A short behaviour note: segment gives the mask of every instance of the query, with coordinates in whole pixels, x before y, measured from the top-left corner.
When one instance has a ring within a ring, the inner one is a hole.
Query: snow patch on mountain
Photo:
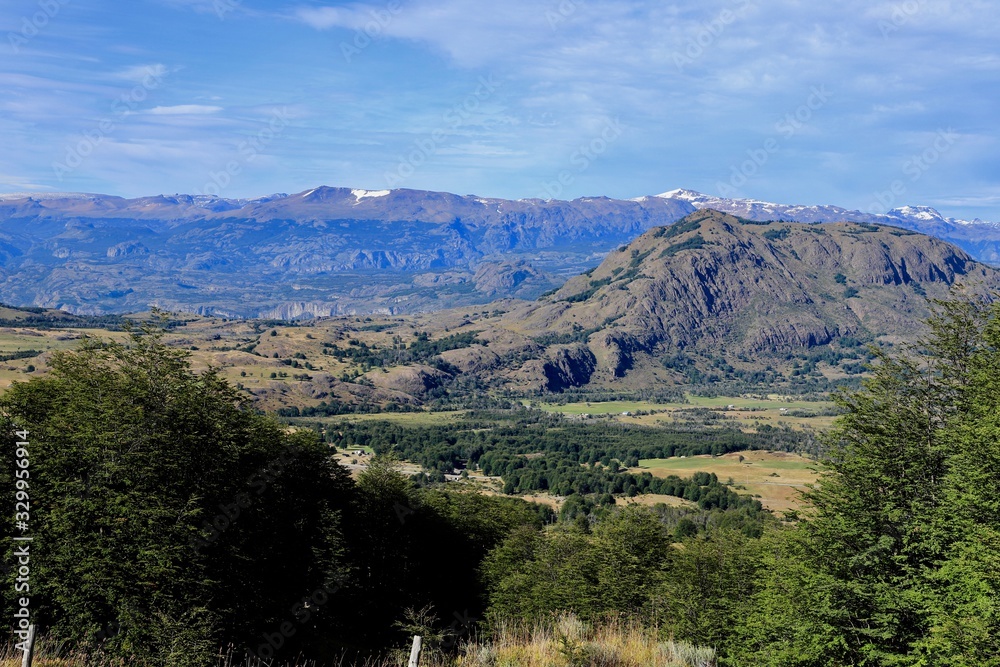
[[[686,189],[675,189],[655,196],[659,198],[685,201],[699,209],[710,208],[757,221],[778,220],[801,222],[822,222],[845,221],[876,223],[902,226],[915,229],[931,224],[968,227],[977,225],[1000,228],[1000,223],[987,222],[977,219],[970,221],[945,217],[934,208],[925,206],[905,206],[893,209],[884,214],[873,214],[830,205],[787,205],[753,199],[725,199]],[[640,198],[633,201],[640,201],[646,198]]]
[[[359,201],[366,198],[374,198],[383,197],[388,195],[392,192],[389,190],[372,190],[354,189],[351,191],[355,198]]]

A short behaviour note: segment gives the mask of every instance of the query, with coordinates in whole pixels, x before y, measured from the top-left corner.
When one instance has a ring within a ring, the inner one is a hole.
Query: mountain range
[[[164,309],[234,317],[293,318],[319,316],[424,312],[512,297],[530,299],[559,286],[568,278],[596,266],[609,252],[654,227],[666,226],[697,210],[710,208],[755,221],[777,220],[812,222],[850,221],[893,226],[930,234],[964,248],[974,259],[1000,263],[1000,226],[990,222],[953,220],[925,207],[905,207],[880,216],[828,206],[788,206],[750,200],[720,199],[682,189],[626,201],[594,196],[570,201],[530,199],[509,200],[402,189],[375,191],[321,186],[302,193],[246,199],[177,195],[126,199],[107,195],[19,193],[0,195],[0,301],[17,305],[57,308],[80,314],[101,314],[142,310],[153,304]]]
[[[179,315],[171,332],[173,344],[196,351],[198,363],[222,368],[268,410],[290,407],[328,411],[416,406],[447,397],[481,397],[492,388],[520,394],[581,389],[597,394],[676,392],[677,385],[708,385],[741,392],[761,390],[807,395],[861,379],[869,353],[867,343],[885,347],[914,341],[924,331],[933,299],[946,299],[957,291],[992,300],[1000,289],[1000,270],[978,261],[951,243],[895,226],[840,222],[821,224],[757,221],[705,208],[670,224],[654,226],[630,241],[609,251],[600,263],[535,299],[498,298],[486,304],[419,313],[321,318],[296,323]],[[57,311],[1,309],[5,325],[25,335],[36,321],[56,328],[98,326],[101,322]],[[5,370],[27,372],[27,361],[14,354]],[[480,264],[476,274],[488,272],[491,265]],[[42,366],[45,354],[31,361]]]

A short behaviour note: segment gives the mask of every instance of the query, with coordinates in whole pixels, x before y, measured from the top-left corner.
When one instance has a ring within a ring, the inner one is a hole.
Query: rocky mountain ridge
[[[597,268],[574,278],[552,294],[534,302],[511,306],[488,334],[494,339],[521,338],[521,352],[535,358],[508,372],[512,380],[551,390],[584,385],[638,381],[637,386],[677,379],[690,366],[704,370],[712,365],[737,376],[780,367],[812,350],[830,350],[830,358],[856,359],[852,351],[867,342],[895,344],[918,336],[929,313],[929,299],[946,298],[956,287],[989,298],[1000,288],[1000,271],[977,261],[958,248],[937,239],[899,228],[861,223],[761,223],[705,209],[669,226],[650,229],[630,244],[611,252]],[[495,345],[487,338],[482,351],[473,347],[449,359],[461,367],[467,357],[475,362],[466,366],[470,372]],[[836,363],[828,369],[836,377]]]
[[[59,308],[84,315],[142,310],[152,305],[171,310],[239,317],[297,317],[424,312],[507,297],[531,298],[598,264],[609,251],[654,227],[664,226],[708,206],[757,220],[777,218],[813,222],[848,220],[920,229],[957,243],[977,258],[1000,261],[1000,230],[995,225],[948,220],[930,209],[898,209],[887,216],[874,216],[832,207],[787,207],[748,200],[722,200],[682,190],[627,201],[595,196],[572,201],[510,200],[410,190],[368,190],[320,187],[302,193],[246,199],[177,195],[130,199],[82,193],[0,195],[0,299],[13,304]]]
[[[924,206],[904,206],[891,209],[883,213],[871,213],[827,205],[788,205],[749,199],[726,199],[684,189],[679,189],[659,194],[657,198],[688,202],[697,209],[713,209],[756,221],[782,220],[787,221],[817,223],[850,221],[897,226],[933,236],[957,245],[980,261],[1000,265],[1000,222],[985,221],[980,219],[964,220],[947,217],[932,207]]]

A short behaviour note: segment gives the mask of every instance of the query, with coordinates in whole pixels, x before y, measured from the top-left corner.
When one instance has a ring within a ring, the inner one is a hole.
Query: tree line
[[[819,446],[813,435],[800,431],[770,429],[747,433],[734,428],[643,427],[604,422],[594,423],[570,421],[561,416],[523,408],[506,411],[473,411],[454,423],[420,427],[375,421],[334,423],[326,428],[328,441],[341,448],[372,447],[377,454],[391,454],[422,465],[426,470],[449,474],[456,470],[471,469],[502,478],[504,493],[525,493],[545,491],[564,497],[573,494],[625,494],[631,496],[647,493],[672,495],[723,509],[750,503],[714,478],[701,484],[675,477],[655,478],[648,472],[632,472],[640,460],[711,454],[717,456],[731,452],[761,449],[818,454]]]

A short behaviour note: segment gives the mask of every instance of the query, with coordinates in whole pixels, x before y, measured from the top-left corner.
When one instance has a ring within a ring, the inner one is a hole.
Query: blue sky
[[[789,203],[828,203],[875,211],[905,204],[929,204],[952,216],[1000,220],[1000,22],[992,2],[935,0],[810,2],[791,0],[715,0],[684,2],[597,0],[508,0],[495,4],[464,0],[379,0],[357,3],[236,0],[0,0],[0,191],[88,191],[129,196],[201,192],[237,197],[300,191],[322,184],[376,189],[403,187],[512,198],[593,196],[632,197],[685,187],[716,195],[743,196]]]

